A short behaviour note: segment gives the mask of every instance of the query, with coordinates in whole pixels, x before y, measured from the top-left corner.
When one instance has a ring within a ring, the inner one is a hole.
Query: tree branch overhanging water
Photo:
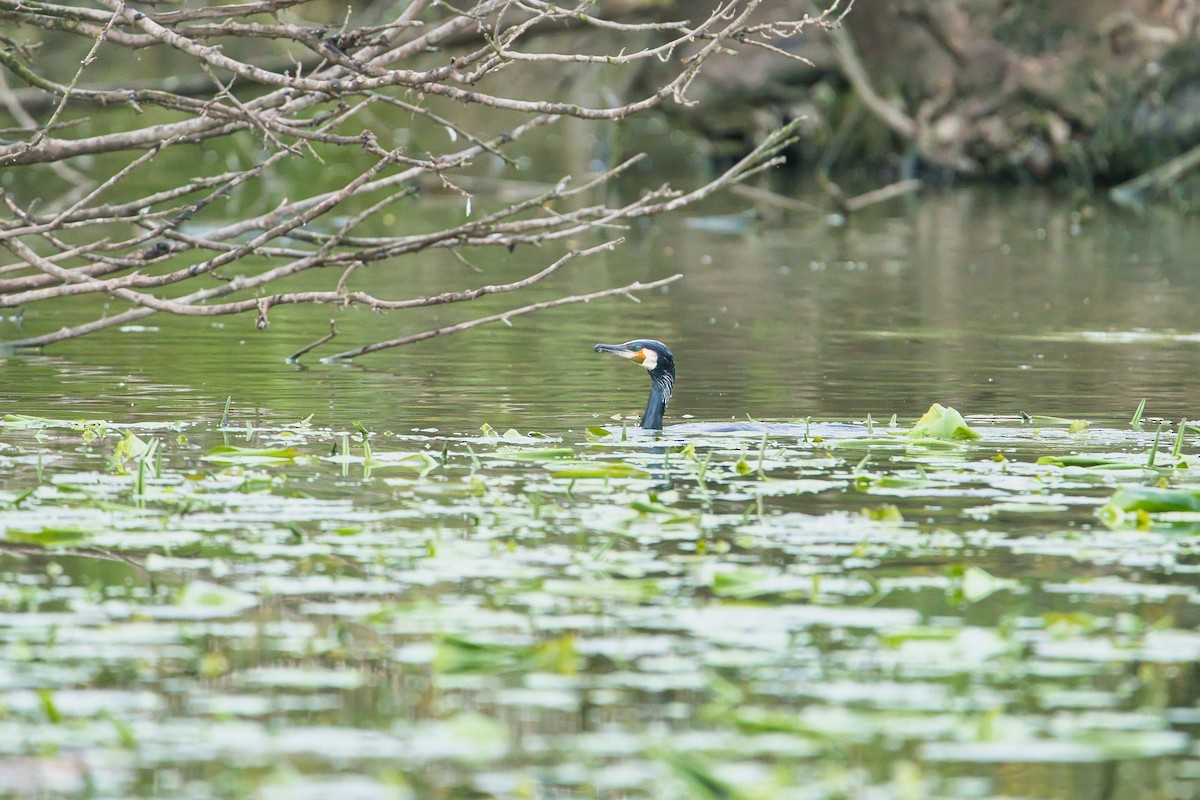
[[[534,0],[483,0],[459,9],[421,1],[353,12],[339,25],[315,25],[296,13],[308,0],[268,0],[171,11],[133,8],[121,0],[94,0],[90,7],[0,1],[0,18],[14,23],[22,39],[0,53],[0,70],[52,98],[42,111],[26,109],[7,81],[0,81],[0,99],[16,121],[17,140],[0,141],[0,166],[21,171],[13,188],[1,192],[8,215],[0,218],[0,245],[16,260],[0,265],[0,308],[102,295],[125,306],[88,321],[7,341],[10,347],[41,347],[161,313],[183,316],[252,315],[263,330],[273,306],[310,304],[392,310],[471,301],[486,295],[524,290],[571,262],[618,246],[611,233],[634,219],[679,210],[779,163],[798,126],[785,126],[724,172],[685,188],[661,186],[633,200],[613,202],[612,185],[637,159],[624,160],[574,186],[568,176],[515,202],[469,190],[482,157],[509,171],[520,167],[512,150],[536,131],[574,119],[603,125],[670,103],[689,104],[688,87],[707,64],[749,47],[787,53],[779,44],[809,28],[836,25],[850,5],[839,1],[821,13],[794,20],[776,19],[764,0],[725,0],[697,20],[606,18],[602,12]],[[521,278],[464,289],[386,296],[353,285],[363,268],[438,249],[559,244],[569,248]],[[668,66],[660,81],[636,97],[589,104],[529,95],[511,73],[549,77],[573,67],[619,76],[648,61]],[[670,282],[677,276],[558,298],[345,351],[334,358],[347,358],[563,304],[631,294]],[[389,220],[404,199],[430,189],[462,198],[466,220],[398,231]],[[170,80],[151,80],[139,59],[148,51],[208,78],[208,88],[174,91]],[[538,37],[549,25],[603,31],[614,48],[605,53],[562,47]],[[406,124],[444,131],[449,139],[412,148],[388,121],[400,113]],[[68,70],[39,51],[39,35],[78,48],[82,58]],[[99,81],[96,61],[129,63],[128,79],[115,86]],[[327,288],[289,288],[285,280],[334,268]],[[113,129],[100,132],[80,113],[102,107]],[[24,177],[49,166],[68,186]],[[241,214],[228,212],[233,200],[253,193],[258,201]],[[607,242],[579,247],[579,238],[600,234]],[[298,183],[281,178],[299,171],[315,177]],[[199,146],[205,158],[186,157]]]

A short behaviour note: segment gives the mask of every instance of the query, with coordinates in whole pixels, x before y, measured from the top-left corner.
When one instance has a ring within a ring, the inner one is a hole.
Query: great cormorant
[[[670,349],[660,341],[649,339],[636,339],[619,345],[597,344],[593,349],[598,352],[615,354],[641,365],[648,371],[651,382],[649,397],[640,424],[641,428],[656,432],[662,432],[664,412],[673,392],[676,374],[674,357]],[[673,435],[739,434],[763,434],[804,437],[820,432],[824,435],[844,435],[848,432],[861,433],[859,426],[849,426],[838,423],[820,423],[816,425],[791,423],[768,423],[745,421],[697,422],[673,425],[667,431]]]
[[[672,393],[676,374],[673,354],[667,346],[660,341],[648,339],[637,339],[618,345],[596,344],[594,348],[595,352],[611,353],[630,360],[644,367],[649,373],[651,384],[650,392],[640,425],[643,429],[658,430],[663,429],[663,415]]]

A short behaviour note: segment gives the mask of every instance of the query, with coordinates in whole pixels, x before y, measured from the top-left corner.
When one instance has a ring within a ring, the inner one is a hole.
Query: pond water
[[[1200,434],[1179,420],[1199,416],[1195,310],[1200,304],[1200,225],[1167,212],[1135,218],[1102,206],[1077,208],[1031,190],[941,191],[868,210],[839,226],[820,216],[760,220],[723,207],[634,229],[617,253],[577,263],[527,295],[410,315],[341,314],[339,346],[409,333],[531,301],[683,272],[686,277],[652,296],[567,307],[341,364],[288,365],[283,358],[327,330],[327,312],[282,308],[262,334],[248,317],[212,323],[148,318],[139,327],[0,360],[0,531],[0,796],[144,797],[1137,798],[1193,797],[1200,770],[1200,481],[1193,472]],[[648,387],[643,370],[591,351],[593,343],[658,337],[673,347],[680,373],[667,419],[812,421],[809,435],[646,439],[621,435],[619,416],[637,419]],[[448,270],[463,287],[523,275],[555,254],[520,250],[480,259],[485,277],[438,255],[401,277],[381,269],[365,280],[443,289]],[[19,324],[25,334],[56,329],[77,311],[31,308]],[[978,438],[969,438],[950,413],[930,430],[909,431],[934,402],[959,410]],[[0,338],[15,338],[18,322],[5,318]]]
[[[591,352],[593,342],[657,337],[673,347],[680,372],[671,412],[703,419],[919,415],[932,400],[995,413],[1035,412],[1125,419],[1143,396],[1154,414],[1176,419],[1194,410],[1194,310],[1200,297],[1200,233],[1189,219],[1166,213],[1138,218],[1103,206],[1081,213],[1047,195],[989,190],[939,193],[863,214],[842,228],[810,216],[764,224],[732,215],[667,220],[630,233],[630,241],[612,255],[592,257],[516,300],[505,297],[407,315],[351,311],[340,315],[338,346],[311,355],[304,370],[284,364],[283,358],[327,331],[327,310],[275,309],[268,334],[254,330],[251,317],[176,321],[153,317],[120,334],[63,343],[43,357],[7,359],[5,399],[31,413],[107,416],[132,410],[155,419],[209,413],[228,397],[277,418],[307,417],[331,426],[358,419],[373,430],[412,427],[473,431],[481,424],[560,433],[612,414],[640,411],[645,380],[638,370],[622,370]],[[355,365],[320,365],[319,355],[543,299],[678,273],[687,277],[637,304],[620,300],[560,308],[500,325],[366,357]],[[446,254],[432,253],[399,275],[382,267],[368,277],[382,285],[402,280],[415,292],[511,279],[553,259],[553,254],[527,248],[500,259],[486,253],[476,260],[490,271],[479,277]],[[46,332],[64,323],[53,310],[29,309],[21,332]],[[0,332],[9,340],[19,332],[10,320]]]

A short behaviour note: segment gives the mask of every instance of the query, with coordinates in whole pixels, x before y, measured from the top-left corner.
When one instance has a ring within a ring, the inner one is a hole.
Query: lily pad
[[[981,435],[969,426],[961,414],[956,409],[934,403],[906,435],[910,439],[930,439],[946,441],[970,441],[980,439]]]

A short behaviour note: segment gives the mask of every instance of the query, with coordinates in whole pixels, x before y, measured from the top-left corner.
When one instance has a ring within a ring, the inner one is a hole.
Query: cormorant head
[[[673,382],[675,370],[673,355],[668,347],[660,341],[648,339],[637,339],[619,345],[595,344],[595,352],[611,353],[630,360],[645,367],[653,380],[659,380],[668,374]]]
[[[641,427],[646,429],[661,430],[663,426],[663,415],[672,394],[675,377],[675,366],[673,356],[669,348],[660,341],[645,339],[638,339],[617,345],[597,344],[594,348],[596,352],[611,353],[628,359],[646,368],[651,378],[651,387],[645,411],[641,419]]]

